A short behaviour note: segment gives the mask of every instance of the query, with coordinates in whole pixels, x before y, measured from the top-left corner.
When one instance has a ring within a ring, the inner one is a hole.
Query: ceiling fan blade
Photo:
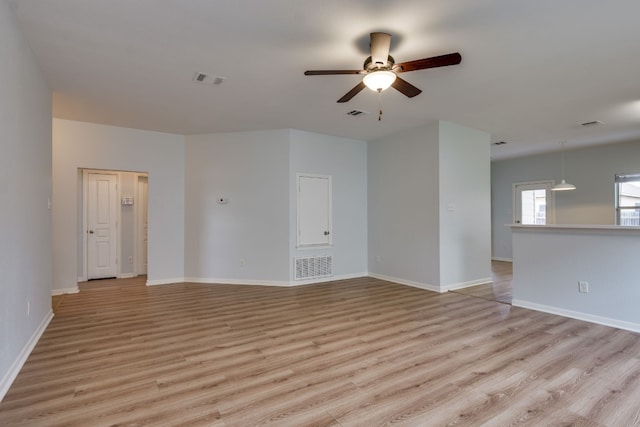
[[[394,67],[394,71],[398,73],[431,68],[454,65],[461,63],[461,56],[459,52],[454,53],[406,62],[398,64]]]
[[[344,103],[349,101],[350,100],[361,91],[366,87],[364,83],[362,81],[341,98],[336,102],[340,103]]]
[[[390,50],[391,36],[390,34],[379,32],[374,32],[370,34],[371,56],[372,64],[377,65],[383,67],[387,66],[389,51]]]
[[[422,92],[420,89],[409,83],[405,80],[401,78],[396,76],[396,78],[392,85],[394,88],[408,97],[411,98],[416,96]]]
[[[365,72],[362,70],[308,70],[310,71],[305,71],[304,74],[309,76],[314,75],[331,75],[354,74],[362,74]]]

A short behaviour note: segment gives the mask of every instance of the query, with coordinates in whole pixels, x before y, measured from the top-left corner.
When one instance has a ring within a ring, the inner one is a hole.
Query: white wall
[[[263,283],[288,284],[289,275],[289,130],[276,130],[271,131],[228,133],[191,136],[186,136],[186,184],[185,189],[186,211],[186,238],[185,269],[187,278],[204,282],[250,283],[255,280]],[[228,204],[219,204],[215,201],[220,197],[228,198]]]
[[[439,131],[438,122],[368,143],[368,242],[369,272],[375,275],[415,284],[436,286],[439,282],[439,254],[438,181],[439,167],[438,143]]]
[[[640,173],[640,141],[625,142],[565,151],[566,179],[578,188],[573,191],[555,193],[556,217],[556,224],[615,224],[615,206],[614,177],[616,173]],[[561,152],[552,153],[492,162],[491,168],[492,194],[492,253],[493,257],[504,259],[512,259],[511,230],[503,225],[512,223],[512,183],[554,179],[558,183],[562,173]]]
[[[439,167],[440,287],[469,285],[475,282],[483,283],[491,280],[491,247],[490,134],[447,122],[441,121],[439,128]]]
[[[293,282],[293,258],[299,256],[333,255],[333,277],[365,276],[367,272],[367,143],[363,141],[334,137],[326,135],[296,130],[290,130],[290,177],[289,181],[290,201],[289,216],[290,220],[289,235],[290,261],[289,274]],[[330,248],[319,250],[297,250],[296,245],[297,221],[296,173],[311,173],[332,176],[333,244]]]
[[[64,120],[53,119],[53,291],[76,289],[79,270],[77,230],[82,219],[78,217],[78,168],[149,172],[149,190],[148,279],[150,283],[180,281],[184,276],[184,136]]]
[[[47,203],[51,193],[51,95],[29,49],[19,31],[7,2],[2,0],[0,4],[0,120],[0,255],[0,401],[7,391],[36,341],[51,317],[51,218]]]

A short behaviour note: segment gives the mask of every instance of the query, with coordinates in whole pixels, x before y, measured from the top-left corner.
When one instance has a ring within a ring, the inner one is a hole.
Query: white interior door
[[[298,246],[317,245],[327,245],[332,243],[331,226],[331,177],[319,175],[305,175],[299,174],[297,178],[298,192],[298,231],[297,242]]]
[[[117,277],[117,208],[118,204],[117,191],[117,175],[94,173],[89,172],[87,176],[88,189],[87,194],[87,259],[88,279]]]
[[[539,225],[552,224],[555,222],[554,207],[554,198],[551,189],[553,185],[553,181],[542,181],[540,182],[518,183],[514,184],[513,188],[514,210],[514,223],[528,225]]]
[[[147,275],[147,263],[148,215],[148,178],[141,176],[138,179],[138,230],[139,234],[138,241],[138,275]]]

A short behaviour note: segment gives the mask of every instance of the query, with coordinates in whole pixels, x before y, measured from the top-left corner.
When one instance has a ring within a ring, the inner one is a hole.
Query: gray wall
[[[369,273],[420,284],[435,285],[439,283],[439,257],[438,148],[439,131],[438,122],[368,143],[368,239]]]
[[[290,165],[290,262],[293,263],[293,257],[332,254],[333,260],[334,276],[361,276],[367,274],[367,143],[363,141],[343,138],[296,130],[291,130]],[[332,176],[333,244],[331,248],[324,250],[297,250],[296,245],[297,206],[296,173],[312,173]],[[293,264],[289,271],[293,281]]]
[[[565,178],[578,188],[573,191],[555,193],[556,224],[615,224],[615,207],[614,176],[618,173],[640,173],[640,141],[604,145],[565,151]],[[561,152],[552,153],[492,162],[491,168],[492,206],[492,254],[495,259],[512,259],[511,230],[503,225],[512,223],[512,183],[554,179],[558,183],[562,173]]]
[[[186,205],[185,246],[185,276],[190,279],[217,282],[233,280],[283,282],[288,282],[289,276],[289,132],[285,130],[229,133],[191,136],[186,136],[186,172],[185,201]],[[227,204],[217,204],[218,197],[229,199]]]
[[[368,178],[369,272],[378,277],[438,291],[490,281],[490,184],[489,149],[490,139],[488,134],[451,123],[439,121],[418,128],[370,142],[368,148]]]
[[[3,397],[25,359],[31,344],[35,346],[35,341],[51,317],[51,216],[47,205],[51,195],[51,95],[30,51],[19,30],[6,1],[0,1],[0,119],[0,343],[0,400]]]
[[[334,276],[340,277],[366,274],[367,223],[366,218],[366,142],[295,130],[275,130],[190,136],[186,136],[186,217],[185,274],[188,280],[210,282],[247,283],[257,282],[287,286],[293,279],[293,257],[332,254],[334,262]],[[333,216],[334,238],[332,247],[319,250],[297,250],[296,245],[296,200],[295,181],[297,172],[324,174],[333,176]],[[229,203],[219,204],[216,200],[221,197],[227,198]]]
[[[441,287],[489,281],[491,277],[491,231],[490,180],[490,134],[454,124],[441,121],[439,135],[439,171],[440,283]]]

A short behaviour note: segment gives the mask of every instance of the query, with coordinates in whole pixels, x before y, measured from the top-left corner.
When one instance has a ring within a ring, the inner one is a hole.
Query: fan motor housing
[[[390,70],[394,67],[395,62],[394,58],[390,55],[389,55],[387,60],[387,64],[384,66],[377,66],[379,65],[373,63],[372,61],[372,57],[370,55],[365,61],[363,67],[363,69],[367,71],[380,70]]]

